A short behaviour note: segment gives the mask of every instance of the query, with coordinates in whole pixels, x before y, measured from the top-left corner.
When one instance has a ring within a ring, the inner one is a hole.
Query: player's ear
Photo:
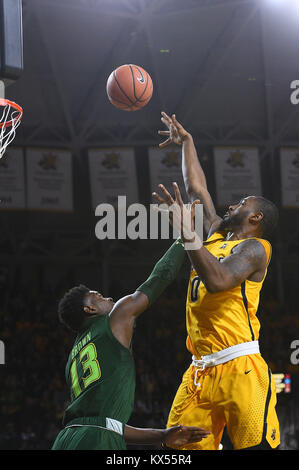
[[[249,222],[254,225],[258,225],[260,223],[264,216],[262,212],[260,210],[259,212],[251,214],[249,217]]]
[[[91,306],[85,306],[84,308],[84,312],[88,314],[90,314],[94,313],[95,310],[96,309]]]

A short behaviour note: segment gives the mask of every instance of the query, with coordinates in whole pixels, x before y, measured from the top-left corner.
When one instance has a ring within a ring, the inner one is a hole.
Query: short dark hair
[[[263,213],[263,217],[261,221],[261,225],[263,232],[263,236],[266,238],[270,238],[274,231],[278,223],[279,215],[278,209],[276,205],[271,201],[261,196],[255,196],[257,203],[257,208]]]
[[[70,329],[77,332],[80,328],[83,322],[86,317],[84,311],[84,305],[83,303],[85,295],[90,291],[87,287],[81,284],[72,288],[67,292],[65,294],[59,302],[58,307],[58,314],[60,321],[64,324]]]

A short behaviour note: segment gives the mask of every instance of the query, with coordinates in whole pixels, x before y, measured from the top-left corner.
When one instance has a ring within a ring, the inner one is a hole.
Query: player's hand
[[[177,183],[173,183],[173,186],[175,194],[175,201],[164,185],[160,184],[159,187],[164,197],[161,196],[155,192],[153,193],[153,197],[163,206],[156,209],[161,212],[168,211],[170,222],[174,228],[180,235],[183,241],[189,243],[193,243],[197,237],[197,243],[195,244],[193,249],[199,248],[202,242],[196,234],[194,230],[195,226],[195,206],[200,203],[199,199],[193,202],[191,208],[187,208],[184,204]]]
[[[199,427],[192,427],[180,425],[179,426],[175,426],[165,430],[164,432],[165,434],[163,441],[167,447],[180,447],[191,443],[198,442],[207,437],[211,432]]]
[[[167,137],[165,141],[159,144],[159,148],[163,148],[167,146],[172,143],[174,143],[181,146],[183,141],[189,134],[177,120],[174,113],[170,118],[166,113],[162,111],[161,114],[162,115],[161,120],[166,126],[169,129],[166,131],[158,131],[158,134]]]
[[[177,183],[173,183],[173,186],[175,194],[175,201],[169,192],[162,183],[158,185],[158,186],[163,196],[155,192],[151,194],[157,201],[161,206],[157,208],[158,211],[163,212],[167,211],[169,214],[170,223],[181,233],[182,232],[183,216],[183,212],[189,212],[187,208],[184,206],[183,202]]]

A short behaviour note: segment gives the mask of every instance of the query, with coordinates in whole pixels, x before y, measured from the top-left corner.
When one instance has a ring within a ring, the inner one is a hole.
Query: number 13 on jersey
[[[101,376],[101,371],[99,363],[97,357],[97,351],[94,343],[88,343],[80,352],[79,357],[77,356],[73,359],[70,370],[74,398],[77,398],[80,393],[92,383],[98,380]],[[78,367],[82,367],[83,372],[81,376],[81,380],[79,378],[78,371]],[[79,359],[79,363],[77,366],[77,361]],[[82,380],[82,386],[79,385]]]

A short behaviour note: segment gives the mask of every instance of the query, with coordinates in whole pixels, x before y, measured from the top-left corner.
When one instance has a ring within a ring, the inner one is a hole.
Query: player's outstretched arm
[[[148,279],[140,286],[136,290],[133,294],[126,296],[118,301],[113,308],[110,314],[110,323],[112,331],[115,337],[126,347],[130,346],[133,330],[135,320],[140,314],[156,301],[156,300],[164,291],[171,282],[176,278],[185,258],[185,253],[183,243],[178,239],[167,251],[162,258],[158,261]]]
[[[181,425],[169,428],[170,429],[158,429],[136,428],[126,425],[124,435],[126,443],[140,445],[151,445],[173,447],[179,447],[199,441],[208,436],[211,432],[199,427],[190,427]]]
[[[182,145],[182,172],[186,190],[191,202],[199,198],[203,205],[204,215],[204,230],[207,236],[209,236],[215,231],[216,231],[222,219],[217,214],[211,197],[207,187],[206,177],[200,163],[194,143],[192,135],[184,129],[182,125],[176,120],[176,116],[174,114],[170,117],[163,111],[161,121],[168,127],[168,131],[159,131],[159,135],[166,135],[166,140],[160,144],[160,148],[163,148],[173,142],[179,145]]]

